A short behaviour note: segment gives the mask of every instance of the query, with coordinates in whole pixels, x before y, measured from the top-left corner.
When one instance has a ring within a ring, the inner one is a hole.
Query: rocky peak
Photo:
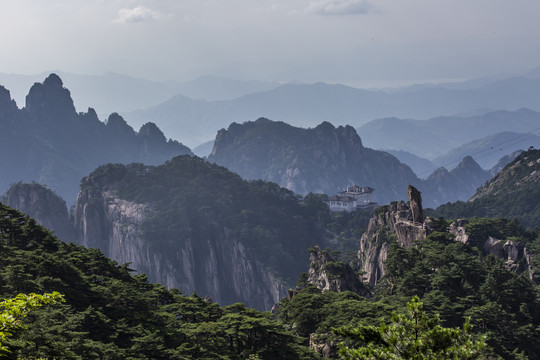
[[[325,250],[321,250],[319,246],[315,246],[310,252],[310,268],[308,274],[308,282],[313,285],[322,290],[338,292],[351,291],[366,297],[371,296],[368,289],[364,285],[352,268],[348,264],[337,261]]]
[[[457,167],[452,170],[451,173],[453,175],[461,181],[464,185],[469,187],[469,191],[474,192],[478,187],[483,186],[485,182],[491,178],[490,172],[483,169],[480,166],[471,156],[467,156],[459,163]]]
[[[152,142],[159,143],[166,143],[167,141],[166,137],[165,136],[162,131],[158,128],[156,124],[151,122],[148,122],[141,127],[138,135],[145,140]]]
[[[110,114],[107,120],[106,124],[107,128],[111,130],[114,133],[118,134],[122,134],[135,135],[135,132],[132,127],[128,125],[126,121],[117,113],[115,112]]]
[[[35,83],[31,88],[26,98],[26,110],[35,115],[44,118],[59,121],[76,116],[76,112],[71,95],[69,90],[63,87],[62,80],[55,74],[51,74],[41,83]]]
[[[10,91],[5,88],[6,87],[0,86],[0,117],[5,117],[9,116],[18,110],[17,106],[15,102],[11,97]]]

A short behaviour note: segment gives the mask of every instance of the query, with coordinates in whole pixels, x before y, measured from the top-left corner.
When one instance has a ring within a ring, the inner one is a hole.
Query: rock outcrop
[[[416,188],[411,185],[408,186],[408,191],[409,205],[411,213],[411,219],[413,223],[418,224],[422,224],[424,220],[424,215],[422,205],[422,198],[420,192]]]
[[[396,240],[399,245],[403,247],[408,247],[413,245],[415,241],[424,239],[427,235],[428,230],[424,226],[423,213],[420,194],[416,188],[409,186],[410,206],[403,202],[394,202],[389,205],[378,208],[375,212],[373,217],[370,221],[366,232],[362,236],[360,242],[360,249],[358,253],[359,266],[364,273],[364,281],[374,286],[385,273],[384,264],[388,254],[389,245],[392,241]]]
[[[42,185],[35,183],[28,184],[26,183],[17,183],[12,186],[2,198],[2,202],[11,207],[19,210],[35,219],[37,223],[53,231],[55,235],[65,242],[75,242],[76,238],[74,229],[70,221],[65,201],[62,199],[51,190]]]
[[[523,243],[510,240],[505,240],[497,239],[491,236],[484,239],[476,239],[474,244],[478,244],[483,253],[487,255],[492,255],[505,261],[506,268],[519,274],[526,273],[531,280],[536,281],[533,261],[534,255],[531,250],[526,247]],[[448,229],[455,237],[456,240],[466,244],[470,242],[470,237],[467,232],[466,227],[469,221],[465,219],[458,219],[451,224]]]
[[[320,249],[319,246],[315,246],[310,252],[310,268],[308,274],[308,283],[312,284],[322,290],[338,292],[347,291],[354,292],[365,297],[369,297],[370,293],[354,271],[348,264],[336,261],[332,257],[328,252]]]

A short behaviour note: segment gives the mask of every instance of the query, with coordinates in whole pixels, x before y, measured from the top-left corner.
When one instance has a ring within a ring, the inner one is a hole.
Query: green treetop
[[[340,348],[340,353],[343,359],[390,360],[406,359],[410,360],[463,359],[482,359],[486,351],[485,337],[474,339],[470,332],[471,326],[467,318],[462,328],[446,328],[442,327],[438,316],[428,317],[423,309],[423,304],[415,295],[408,304],[408,314],[393,313],[391,323],[387,324],[382,320],[379,327],[374,326],[346,327],[335,330],[336,333],[352,341],[363,343],[363,346],[356,348],[347,347],[342,344]]]

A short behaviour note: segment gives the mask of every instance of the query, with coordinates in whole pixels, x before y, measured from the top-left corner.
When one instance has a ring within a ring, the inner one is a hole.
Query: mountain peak
[[[8,90],[4,87],[0,85],[0,115],[6,115],[18,109],[15,102],[11,97],[10,91]]]
[[[46,78],[43,83],[35,83],[31,88],[26,98],[26,110],[36,115],[57,121],[76,116],[76,112],[71,95],[69,90],[63,87],[63,83],[59,76],[53,73]]]
[[[460,163],[458,164],[454,170],[459,169],[481,170],[483,170],[480,166],[472,157],[473,156],[467,155],[469,156],[464,157]]]
[[[43,85],[47,87],[52,87],[63,88],[63,83],[61,79],[57,74],[53,73],[52,73],[44,80]]]
[[[141,127],[139,131],[139,136],[140,136],[147,139],[160,141],[161,142],[166,142],[167,140],[164,134],[158,127],[155,123],[149,122],[148,122]]]

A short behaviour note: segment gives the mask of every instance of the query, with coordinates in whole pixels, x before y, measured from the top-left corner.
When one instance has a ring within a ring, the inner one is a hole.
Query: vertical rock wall
[[[286,296],[287,286],[277,280],[231,233],[227,228],[213,222],[211,218],[207,219],[210,236],[200,240],[190,234],[180,234],[174,239],[167,239],[166,243],[144,237],[143,221],[152,214],[153,208],[148,204],[140,204],[120,199],[111,191],[100,191],[89,189],[80,192],[75,209],[74,216],[75,226],[79,235],[79,243],[85,246],[102,249],[107,256],[121,263],[131,263],[130,267],[141,273],[146,273],[151,281],[177,288],[188,294],[195,291],[202,296],[208,295],[214,300],[222,304],[244,302],[249,306],[264,310],[268,310],[282,298]]]

